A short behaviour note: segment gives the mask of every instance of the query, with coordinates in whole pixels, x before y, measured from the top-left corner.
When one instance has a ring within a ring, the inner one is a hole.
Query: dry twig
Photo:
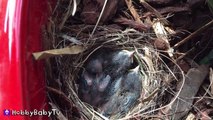
[[[192,38],[196,37],[198,35],[202,32],[207,29],[213,25],[213,20],[209,22],[194,32],[179,42],[174,45],[173,48],[176,49],[180,46],[186,42],[190,40],[192,40]]]

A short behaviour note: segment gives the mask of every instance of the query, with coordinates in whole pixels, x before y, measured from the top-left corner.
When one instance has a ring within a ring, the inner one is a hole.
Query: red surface
[[[35,110],[33,109],[41,110],[47,107],[45,91],[44,70],[42,66],[42,62],[34,61],[32,57],[32,52],[41,50],[41,25],[44,25],[48,17],[47,10],[47,1],[39,0],[0,0],[0,63],[0,120],[15,120],[42,119],[47,119],[47,117],[41,116],[30,117],[26,116],[4,116],[2,111],[6,109],[13,110]]]

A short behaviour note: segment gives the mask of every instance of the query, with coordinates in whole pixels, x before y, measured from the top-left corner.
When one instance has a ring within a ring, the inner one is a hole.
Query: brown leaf
[[[129,27],[133,28],[140,31],[146,31],[150,29],[152,27],[150,25],[146,25],[142,23],[140,23],[136,21],[132,20],[122,17],[121,18],[115,19],[114,22],[124,25],[128,26]]]
[[[33,53],[34,58],[37,60],[44,59],[55,56],[64,55],[71,55],[78,54],[84,51],[85,48],[83,46],[75,45],[77,46],[73,46],[59,49],[55,49],[49,50],[38,52]]]
[[[84,7],[83,8],[83,12],[82,10],[81,17],[82,17],[84,22],[88,24],[95,24],[97,21],[103,7],[104,3],[104,1],[102,0],[84,0],[83,3]],[[117,11],[118,7],[119,7],[123,5],[122,1],[124,0],[108,0],[102,16],[101,17],[100,23],[102,23],[102,24],[108,21],[114,16]]]
[[[136,22],[140,23],[144,23],[140,20],[140,17],[133,5],[132,2],[132,0],[125,0],[127,6],[130,11]]]
[[[165,17],[163,16],[154,8],[150,5],[144,0],[140,0],[140,3],[148,10],[154,14],[160,19],[162,20],[160,21],[165,24],[163,25],[169,25],[169,21],[166,19],[161,19],[163,18]]]

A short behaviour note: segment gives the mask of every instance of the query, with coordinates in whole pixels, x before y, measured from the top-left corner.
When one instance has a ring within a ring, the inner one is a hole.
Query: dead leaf
[[[168,34],[166,30],[164,24],[163,26],[163,22],[162,24],[157,18],[153,24],[153,26],[152,26],[157,37],[159,39],[165,42],[165,43],[167,47],[167,49],[166,49],[169,56],[172,57],[173,57],[173,50],[170,46]]]
[[[78,54],[84,51],[86,49],[82,46],[76,45],[77,46],[73,46],[59,49],[55,49],[49,50],[38,52],[33,53],[34,58],[37,60],[44,59],[55,56],[64,55],[71,55]]]
[[[129,10],[134,18],[136,22],[140,23],[144,23],[140,20],[140,17],[133,5],[132,2],[132,0],[125,0],[127,6]]]
[[[114,22],[124,25],[128,25],[127,26],[135,29],[141,31],[146,31],[150,29],[152,27],[148,25],[143,24],[145,23],[139,22],[132,20],[122,17],[121,18],[115,19]]]
[[[157,10],[150,5],[144,0],[140,0],[140,3],[148,10],[154,14],[158,17],[158,20],[159,18],[164,25],[169,25],[169,21],[162,16]],[[163,19],[162,20],[162,18],[163,18]]]
[[[95,24],[97,21],[102,9],[104,5],[104,1],[100,0],[84,0],[83,3],[84,6],[82,11],[81,16],[82,17],[84,22],[88,24]],[[123,0],[108,0],[106,6],[105,5],[104,11],[101,17],[100,23],[102,24],[108,21],[114,16],[117,11],[118,7],[122,6],[122,4]]]

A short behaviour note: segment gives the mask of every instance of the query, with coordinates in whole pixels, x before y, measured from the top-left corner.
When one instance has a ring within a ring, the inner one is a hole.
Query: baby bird
[[[86,66],[86,70],[92,74],[100,74],[102,72],[103,68],[103,58],[95,58],[97,59],[93,59],[88,62]]]
[[[133,69],[129,70],[129,72],[123,80],[121,84],[123,88],[120,88],[124,90],[123,91],[133,92],[137,95],[139,96],[142,88],[140,87],[142,86],[141,83],[142,85],[140,70],[138,65],[137,67],[136,67]]]
[[[93,82],[96,78],[100,77],[101,73],[102,75],[103,69],[103,60],[101,59],[95,59],[90,61],[89,61],[85,68],[85,70],[82,75],[84,80],[86,81],[89,86],[91,86]]]
[[[101,78],[98,82],[97,80],[98,88],[99,93],[100,92],[104,92],[109,84],[111,80],[111,77],[108,75],[102,77]]]
[[[104,103],[105,101],[105,92],[108,88],[108,86],[111,81],[111,77],[109,75],[105,75],[103,74],[100,79],[95,80],[95,81],[92,87],[90,95],[91,95],[92,100],[90,104],[95,107],[97,107]]]
[[[133,58],[134,52],[132,52],[125,50],[118,50],[120,51],[106,53],[100,52],[95,53],[88,61],[85,66],[85,71],[82,73],[80,82],[79,87],[79,96],[82,101],[86,102],[95,107],[97,107],[104,103],[105,103],[105,101],[109,99],[108,97],[114,94],[120,87],[121,82],[122,78],[118,79],[119,80],[114,81],[116,77],[123,75],[132,64],[133,62]]]
[[[100,104],[101,104],[104,99],[103,100],[103,96],[102,98],[104,92],[108,86],[111,80],[111,77],[103,72],[103,68],[104,64],[106,64],[105,60],[99,56],[96,56],[96,58],[93,58],[88,61],[85,67],[85,71],[82,73],[79,85],[79,97],[82,101],[86,102],[95,107],[96,107]]]
[[[106,92],[106,96],[105,96],[107,100],[119,90],[121,86],[121,82],[123,78],[123,76],[122,76],[118,78],[114,80],[113,80],[109,86],[108,92],[107,90]]]
[[[94,57],[90,59],[89,59],[85,66],[85,70],[81,73],[79,83],[79,90],[78,88],[79,98],[83,101],[89,103],[91,103],[92,99],[91,101],[91,95],[90,95],[92,91],[92,89],[94,86],[95,80],[99,79],[99,78],[101,75],[103,71],[103,59],[101,57],[97,56]]]
[[[79,90],[78,88],[79,93],[79,97],[82,101],[86,102],[95,107],[96,107],[101,104],[104,100],[104,96],[105,92],[112,80],[112,79],[111,75],[107,74],[105,71],[106,68],[111,60],[109,57],[112,53],[113,52],[107,49],[100,49],[100,50],[93,53],[87,61],[85,65],[85,70],[86,71],[82,72],[79,84]]]
[[[92,82],[91,84],[87,82],[85,81],[87,80],[81,80],[81,83],[79,85],[79,97],[82,101],[86,102],[95,107],[96,107],[103,103],[105,100],[104,98],[106,89],[107,89],[109,84],[111,81],[111,77],[108,75],[101,74],[101,76],[91,81]]]
[[[108,59],[112,60],[107,64],[110,64],[106,67],[105,72],[107,73],[113,77],[119,76],[123,74],[124,74],[124,73],[132,64],[133,63],[134,51],[131,51],[131,52],[127,50],[121,50],[114,52],[110,55],[109,54],[109,58]]]
[[[137,100],[140,96],[141,92],[141,86],[142,82],[141,81],[141,77],[139,71],[139,66],[137,66],[137,67],[129,71],[126,76],[119,78],[120,80],[120,86],[117,91],[115,91],[113,95],[109,98],[108,102],[101,107],[101,112],[104,116],[108,117],[112,117],[117,119],[125,115],[134,105],[137,101]]]
[[[92,54],[85,64],[85,69],[83,73],[82,74],[83,78],[85,78],[86,82],[91,86],[94,80],[101,77],[102,72],[103,74],[104,65],[105,67],[108,62],[108,60],[106,58],[106,53],[101,53],[104,51],[102,50],[100,51],[95,52],[93,55]]]

